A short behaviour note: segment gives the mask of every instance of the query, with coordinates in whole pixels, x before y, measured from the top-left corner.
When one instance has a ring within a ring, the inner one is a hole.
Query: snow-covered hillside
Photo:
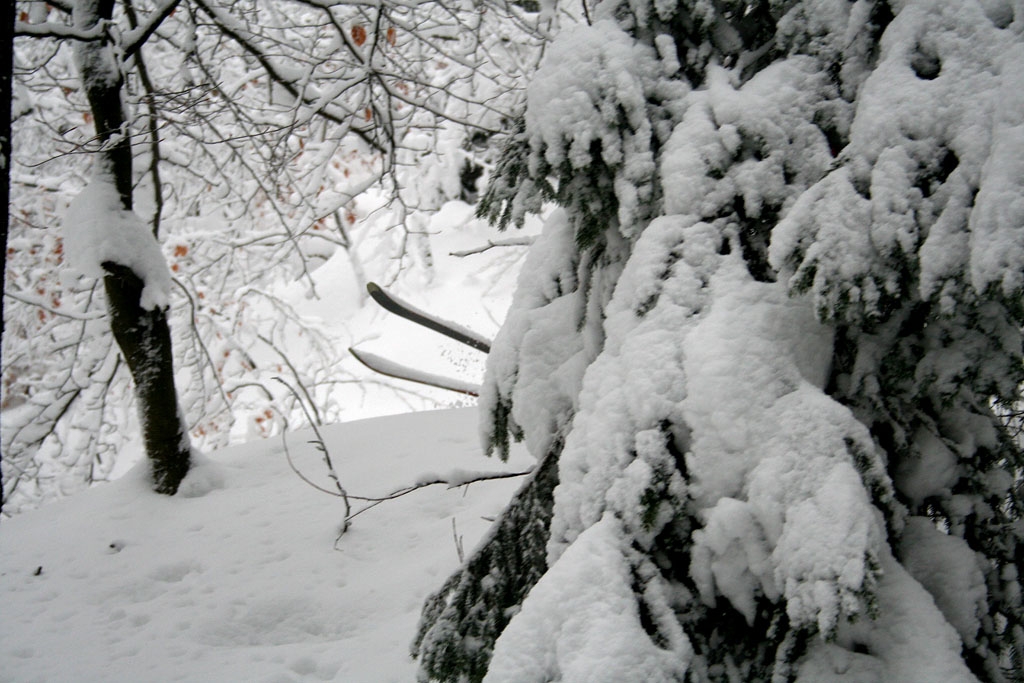
[[[422,602],[460,562],[456,537],[467,555],[522,480],[504,479],[452,489],[434,485],[373,507],[353,520],[351,528],[336,542],[343,515],[343,503],[308,486],[290,470],[280,438],[220,450],[189,474],[180,495],[170,498],[149,492],[140,467],[118,480],[0,523],[0,682],[262,681],[339,681],[365,683],[413,680],[415,667],[408,653]],[[339,478],[352,496],[377,497],[437,475],[468,470],[522,470],[533,463],[523,451],[515,451],[508,465],[483,457],[477,444],[477,410],[467,408],[362,420],[325,429],[323,434]],[[289,434],[287,447],[297,468],[319,484],[329,485],[324,464],[307,431]],[[368,504],[353,500],[354,511]]]

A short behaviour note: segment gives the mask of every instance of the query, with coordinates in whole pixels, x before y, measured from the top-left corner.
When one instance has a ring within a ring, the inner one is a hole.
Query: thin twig
[[[285,453],[287,462],[294,473],[304,482],[315,489],[335,497],[339,497],[342,495],[336,491],[332,491],[317,484],[304,475],[297,467],[292,459],[288,448],[286,439],[287,431],[283,430],[281,435],[283,448]]]
[[[465,250],[448,252],[451,256],[460,258],[485,252],[493,248],[508,247],[518,247],[529,246],[534,244],[535,238],[530,236],[499,240],[488,240],[486,244],[481,246]]]
[[[458,535],[455,516],[451,518],[452,526],[453,538],[455,545],[457,554],[459,559],[460,565],[465,562],[464,550],[463,546],[462,537]]]
[[[328,476],[332,479],[345,506],[345,516],[340,536],[348,530],[351,508],[348,495],[339,478],[334,468],[328,449],[315,421],[297,391],[288,383],[279,377],[274,377],[274,379],[286,387],[292,394],[305,414],[316,437],[311,443],[319,450],[328,469]]]
[[[309,403],[309,409],[300,397],[297,390],[280,377],[274,377],[274,379],[286,386],[296,399],[314,430],[316,433],[316,427],[322,423],[319,413],[308,390],[301,380],[299,372],[285,353],[278,348],[270,339],[263,335],[257,333],[255,336],[276,352],[292,373],[296,380],[299,387]],[[316,436],[320,437],[318,431]]]
[[[438,484],[446,484],[450,489],[484,481],[525,476],[533,473],[533,467],[523,471],[515,472],[505,472],[483,473],[469,480],[463,480],[453,484],[446,479],[440,478],[420,483],[400,489],[388,495],[378,498],[355,496],[349,496],[354,500],[366,501],[370,503],[349,516],[349,520],[381,503],[401,497],[419,489]]]

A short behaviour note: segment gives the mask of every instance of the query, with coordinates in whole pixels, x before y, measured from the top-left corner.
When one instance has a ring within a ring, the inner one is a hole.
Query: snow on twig
[[[488,240],[485,245],[469,249],[449,252],[451,256],[460,258],[472,255],[483,253],[493,248],[525,246],[529,246],[534,243],[535,238],[530,236],[499,240]]]
[[[382,497],[377,498],[356,496],[349,496],[355,500],[365,501],[369,504],[353,513],[348,518],[349,520],[377,505],[403,496],[425,487],[434,485],[443,484],[450,489],[484,481],[512,478],[530,475],[533,471],[532,467],[525,470],[513,472],[469,472],[461,470],[453,470],[448,476],[431,474],[421,476],[415,484],[399,489]]]

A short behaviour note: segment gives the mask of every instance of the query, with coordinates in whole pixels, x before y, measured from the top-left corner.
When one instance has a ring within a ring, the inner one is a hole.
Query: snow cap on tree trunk
[[[87,276],[101,278],[106,274],[103,264],[110,262],[128,267],[145,283],[139,305],[146,310],[169,307],[171,278],[166,260],[154,236],[137,214],[123,208],[119,194],[110,176],[101,169],[97,169],[92,179],[70,204],[65,214],[63,224],[63,237],[65,249],[72,268]]]

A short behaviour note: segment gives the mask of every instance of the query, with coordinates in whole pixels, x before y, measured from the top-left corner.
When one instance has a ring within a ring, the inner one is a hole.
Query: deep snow
[[[467,555],[520,484],[520,479],[496,480],[454,489],[434,485],[376,506],[355,518],[349,531],[335,543],[342,519],[342,502],[310,488],[290,470],[279,438],[216,451],[189,475],[181,495],[170,498],[148,492],[142,466],[120,479],[0,523],[0,682],[179,681],[339,681],[365,683],[414,680],[415,664],[408,653],[423,601],[459,564],[456,534]],[[515,449],[508,464],[483,457],[477,439],[477,412],[474,407],[363,420],[322,429],[337,473],[350,494],[373,497],[413,484],[436,472],[455,470],[517,470],[533,464],[523,449]],[[300,470],[321,485],[329,486],[326,470],[308,431],[288,434],[288,449]],[[354,511],[366,504],[353,500]]]

